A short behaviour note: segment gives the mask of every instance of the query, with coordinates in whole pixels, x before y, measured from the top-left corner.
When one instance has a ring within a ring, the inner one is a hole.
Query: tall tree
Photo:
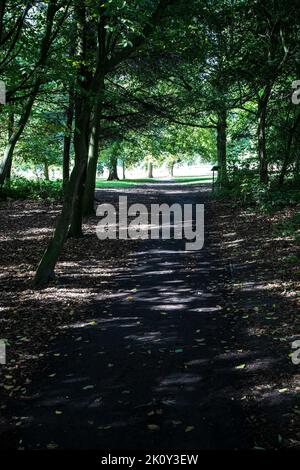
[[[132,35],[129,30],[124,38],[124,26],[117,32],[114,27],[116,19],[115,14],[120,15],[119,9],[111,12],[105,3],[99,6],[98,2],[92,5],[92,22],[96,21],[95,25],[96,39],[89,27],[88,22],[91,17],[90,3],[80,2],[75,4],[78,25],[79,61],[77,87],[75,98],[75,131],[74,138],[75,164],[66,191],[62,211],[52,238],[39,264],[35,277],[35,284],[39,286],[47,284],[53,276],[54,268],[68,233],[74,236],[80,236],[82,231],[82,200],[84,193],[84,182],[88,158],[88,144],[90,140],[91,118],[94,106],[102,92],[103,78],[125,60],[138,48],[142,45],[160,21],[164,12],[169,5],[176,2],[174,0],[161,0],[153,6],[151,1],[152,12],[147,11],[145,3],[143,12],[141,11],[142,20],[145,24],[140,24],[137,32]],[[129,12],[133,18],[136,13],[130,5]],[[91,54],[92,50],[96,51],[95,55]]]
[[[44,32],[40,44],[39,52],[36,63],[34,65],[33,70],[20,85],[13,90],[8,90],[8,96],[10,100],[13,94],[13,93],[24,86],[25,86],[25,82],[31,81],[30,85],[26,85],[30,91],[29,96],[21,112],[18,122],[15,124],[14,131],[11,135],[4,151],[3,157],[0,166],[0,187],[2,186],[7,176],[12,164],[13,154],[16,145],[21,136],[30,117],[30,114],[34,103],[44,79],[45,67],[51,46],[59,30],[54,31],[55,21],[55,17],[57,13],[62,6],[59,0],[49,0],[46,12]],[[59,28],[68,10],[68,3],[63,14],[56,28]],[[21,18],[24,22],[24,17],[29,9],[29,5],[25,10]],[[13,47],[16,47],[17,39],[13,43]]]

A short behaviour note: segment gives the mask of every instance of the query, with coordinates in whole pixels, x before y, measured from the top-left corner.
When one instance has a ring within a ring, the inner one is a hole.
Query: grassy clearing
[[[201,182],[210,182],[212,178],[208,177],[178,177],[174,178],[151,178],[131,179],[111,181],[103,180],[99,179],[96,183],[96,188],[108,188],[112,187],[114,188],[135,186],[149,183],[153,184],[158,183],[166,183],[171,181],[176,183],[180,183],[185,184],[183,183],[195,184]]]
[[[22,199],[23,200],[27,199],[52,201],[61,200],[63,196],[62,181],[58,180],[44,181],[46,180],[31,180],[21,177],[13,177],[8,184],[7,182],[0,192],[0,198]],[[170,181],[183,184],[195,184],[201,182],[210,182],[212,178],[206,177],[178,177],[169,179],[155,178],[130,179],[115,181],[97,180],[96,185],[97,188],[113,188],[132,187],[143,184],[168,183]]]

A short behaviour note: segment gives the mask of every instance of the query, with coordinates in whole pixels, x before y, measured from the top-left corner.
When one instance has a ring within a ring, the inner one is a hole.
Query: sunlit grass
[[[102,179],[98,179],[96,183],[96,188],[117,187],[127,187],[140,185],[150,183],[154,184],[157,183],[167,183],[171,181],[175,183],[186,183],[195,184],[201,182],[211,182],[211,177],[206,176],[204,177],[186,177],[164,178],[152,178],[130,179],[109,181]]]

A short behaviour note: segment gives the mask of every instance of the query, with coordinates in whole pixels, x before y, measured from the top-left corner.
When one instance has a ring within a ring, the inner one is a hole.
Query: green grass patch
[[[146,184],[166,183],[170,182],[185,184],[183,183],[195,184],[201,182],[210,182],[212,178],[208,177],[178,177],[174,178],[167,179],[161,178],[152,178],[130,179],[109,181],[105,180],[97,180],[96,185],[97,188],[109,188],[113,187],[114,188],[136,186]]]

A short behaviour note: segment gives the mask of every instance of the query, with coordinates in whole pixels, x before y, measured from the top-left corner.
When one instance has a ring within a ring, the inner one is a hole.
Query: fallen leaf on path
[[[50,450],[58,448],[58,445],[56,443],[52,442],[51,441],[48,445],[47,443],[47,447],[46,445],[47,449],[48,449]]]
[[[147,426],[150,431],[156,431],[160,430],[160,426],[159,426],[155,424],[150,424]]]
[[[185,428],[185,432],[190,432],[194,430],[194,426],[188,426]]]

